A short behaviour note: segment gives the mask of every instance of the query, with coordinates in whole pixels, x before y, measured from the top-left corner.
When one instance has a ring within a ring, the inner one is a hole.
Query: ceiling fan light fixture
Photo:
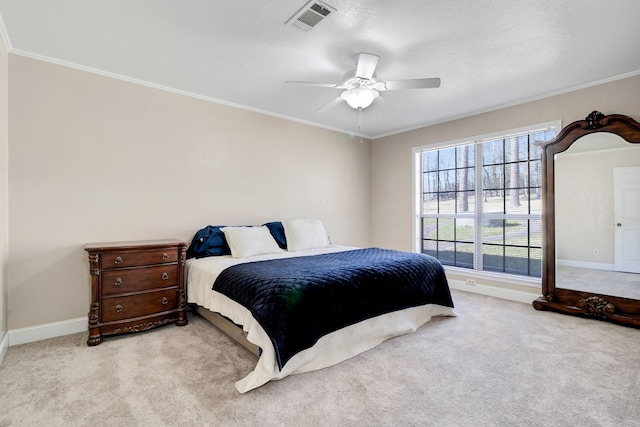
[[[355,88],[346,90],[341,93],[341,98],[346,101],[349,106],[355,109],[363,109],[368,107],[379,95],[378,91],[374,89],[364,86],[360,86]]]

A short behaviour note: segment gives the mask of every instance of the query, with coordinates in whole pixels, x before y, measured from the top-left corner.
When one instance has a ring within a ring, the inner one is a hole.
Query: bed
[[[188,301],[199,313],[256,355],[258,359],[255,369],[234,385],[241,394],[289,375],[329,367],[372,348],[389,338],[412,332],[435,316],[456,316],[443,267],[436,259],[425,255],[378,248],[356,248],[331,244],[322,222],[317,220],[294,220],[242,227],[207,226],[196,233],[187,251],[186,272]]]

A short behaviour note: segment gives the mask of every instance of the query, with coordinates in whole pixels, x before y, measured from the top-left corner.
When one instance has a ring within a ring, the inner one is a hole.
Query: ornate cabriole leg
[[[89,258],[91,281],[91,299],[90,310],[88,314],[88,322],[89,336],[87,342],[88,346],[94,346],[100,344],[102,341],[101,329],[99,325],[100,317],[99,288],[98,284],[100,272],[99,263],[99,255],[90,253]]]
[[[102,337],[100,327],[98,326],[99,312],[99,303],[95,302],[90,305],[90,310],[88,314],[89,332],[89,336],[87,342],[88,346],[94,346],[100,344],[102,341]]]
[[[186,315],[187,307],[186,288],[186,283],[184,275],[184,267],[186,263],[186,245],[180,249],[180,262],[179,260],[181,266],[180,270],[179,283],[179,292],[178,296],[179,300],[178,305],[179,310],[178,314],[178,318],[176,322],[176,326],[183,326],[187,325],[188,321],[187,314]]]
[[[178,313],[178,318],[176,322],[176,326],[184,326],[188,324],[188,319],[186,313],[187,306],[186,301],[186,293],[184,289],[179,289],[179,306],[180,310]]]

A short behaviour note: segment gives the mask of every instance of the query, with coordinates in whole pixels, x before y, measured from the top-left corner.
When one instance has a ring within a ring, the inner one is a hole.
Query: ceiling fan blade
[[[327,87],[332,88],[337,88],[342,83],[326,83],[316,82],[294,81],[285,81],[285,84],[297,85],[302,86]]]
[[[332,108],[343,101],[343,100],[339,95],[338,97],[334,99],[330,102],[315,111],[315,113],[322,113]]]
[[[386,90],[418,89],[423,88],[436,88],[440,87],[441,82],[441,78],[425,78],[421,79],[415,79],[403,80],[387,81],[385,82]]]
[[[355,76],[365,79],[370,79],[372,78],[379,60],[379,56],[373,54],[365,53],[360,53],[358,60],[357,65]]]

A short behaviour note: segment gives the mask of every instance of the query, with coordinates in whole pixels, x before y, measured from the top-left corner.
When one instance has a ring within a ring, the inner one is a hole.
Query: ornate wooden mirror
[[[626,325],[640,327],[640,123],[627,116],[617,114],[607,115],[594,111],[584,120],[574,122],[563,128],[554,140],[543,147],[543,247],[542,296],[533,302],[533,308],[610,321]]]

